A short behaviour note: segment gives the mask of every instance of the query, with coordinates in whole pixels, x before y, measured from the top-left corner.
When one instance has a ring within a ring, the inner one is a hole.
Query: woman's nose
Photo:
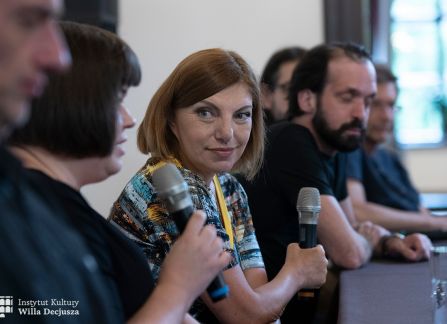
[[[233,136],[233,131],[234,133],[232,120],[221,119],[218,123],[216,131],[216,138],[224,143],[228,143],[231,139]]]

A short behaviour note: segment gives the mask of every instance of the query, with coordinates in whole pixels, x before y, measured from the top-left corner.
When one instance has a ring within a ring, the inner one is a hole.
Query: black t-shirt
[[[97,261],[102,274],[106,282],[110,297],[114,301],[107,306],[118,314],[124,312],[125,320],[130,319],[149,297],[154,285],[150,268],[144,255],[134,242],[127,238],[120,230],[110,223],[92,208],[88,204],[79,192],[65,184],[55,180],[36,170],[29,170],[29,176],[38,181],[52,199],[61,201],[71,221],[85,240]]]
[[[338,153],[332,158],[320,152],[310,132],[304,127],[288,122],[283,122],[272,127],[268,133],[267,144],[263,167],[256,177],[251,183],[241,179],[247,193],[257,235],[279,237],[283,242],[284,246],[292,242],[298,242],[298,218],[296,206],[299,190],[303,187],[316,187],[322,195],[330,195],[341,201],[347,197],[345,165],[346,161],[345,154]]]
[[[271,280],[279,272],[285,261],[287,245],[293,242],[299,242],[299,226],[296,206],[299,190],[303,187],[314,187],[318,189],[321,195],[332,195],[340,202],[347,197],[346,178],[346,155],[339,153],[332,157],[326,155],[320,152],[311,134],[307,128],[288,122],[283,122],[272,126],[269,131],[263,167],[256,177],[251,183],[239,178],[247,193],[256,233],[264,260],[268,276]],[[288,305],[282,319],[282,323],[293,323],[300,319],[304,323],[311,320],[313,314],[311,309],[293,299]]]
[[[62,208],[57,202],[46,198],[46,194],[37,183],[27,177],[20,163],[8,152],[0,147],[0,296],[10,296],[13,302],[12,313],[4,312],[6,323],[122,323],[122,318],[109,310],[108,305],[112,301],[105,287],[105,282],[99,273],[98,264],[83,241],[67,222]],[[30,306],[22,306],[25,301],[41,301],[42,303],[34,308],[35,315],[21,315],[19,309],[30,309]],[[56,303],[67,301],[76,301],[80,303],[75,307],[53,305],[53,298]],[[60,315],[45,314],[46,310],[57,312],[60,307]]]
[[[367,201],[394,208],[407,211],[418,211],[420,202],[419,199],[419,194],[411,182],[407,172],[400,161],[396,154],[385,148],[381,147],[368,155],[362,148],[348,155],[347,173],[347,177],[355,179],[363,184]]]

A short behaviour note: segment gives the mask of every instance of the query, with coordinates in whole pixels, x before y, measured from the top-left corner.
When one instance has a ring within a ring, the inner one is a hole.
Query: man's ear
[[[261,106],[266,110],[271,110],[272,105],[273,101],[273,93],[269,86],[265,83],[261,83],[260,88],[261,102]]]
[[[298,91],[297,98],[299,106],[304,112],[309,113],[314,113],[316,110],[317,103],[316,94],[310,90],[306,89],[299,92]]]

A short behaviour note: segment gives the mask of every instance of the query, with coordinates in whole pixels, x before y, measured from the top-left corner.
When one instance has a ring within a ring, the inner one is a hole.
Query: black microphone
[[[169,163],[154,171],[152,177],[154,185],[160,198],[164,201],[169,213],[175,222],[179,232],[183,232],[191,215],[194,211],[194,207],[189,192],[188,186],[179,171],[174,164]],[[221,272],[216,277],[210,284],[207,289],[208,294],[213,302],[216,302],[228,296],[229,292],[229,289],[225,282]]]
[[[304,249],[316,247],[317,242],[317,226],[319,214],[321,209],[320,195],[317,188],[309,187],[302,187],[299,192],[296,208],[299,215],[299,246]],[[302,289],[298,294],[298,299],[307,299],[315,297],[315,289]]]

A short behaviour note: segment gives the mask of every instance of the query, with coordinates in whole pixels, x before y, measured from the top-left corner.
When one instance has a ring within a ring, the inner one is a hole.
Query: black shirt
[[[342,201],[347,197],[346,180],[346,155],[339,153],[332,157],[326,155],[320,152],[310,132],[304,127],[288,122],[283,122],[273,126],[268,133],[267,143],[263,167],[256,177],[252,182],[242,181],[247,193],[257,235],[264,236],[274,236],[280,239],[285,246],[291,242],[298,242],[298,217],[296,209],[296,204],[299,191],[302,187],[316,187],[322,195],[328,195],[335,196],[337,200]]]
[[[28,170],[29,176],[36,180],[53,200],[61,201],[67,213],[73,223],[88,245],[97,261],[102,274],[105,280],[110,297],[113,301],[107,306],[117,314],[123,314],[127,321],[144,303],[148,298],[153,288],[153,282],[151,272],[147,261],[142,251],[117,228],[106,220],[89,205],[79,192],[65,184],[55,180],[36,170]]]
[[[107,293],[103,279],[100,275],[97,263],[83,241],[68,223],[61,206],[54,200],[49,205],[45,192],[31,179],[27,178],[21,165],[11,154],[0,147],[0,295],[13,297],[13,313],[5,313],[5,323],[22,323],[26,322],[41,323],[121,323],[121,319],[108,310],[108,305],[111,300]],[[48,305],[36,306],[35,308],[41,315],[19,315],[19,309],[31,308],[27,306],[20,306],[19,302],[32,300],[47,301]],[[78,311],[78,314],[68,315],[44,315],[44,308],[55,311],[59,309]],[[80,302],[76,307],[52,305],[52,298],[57,301],[74,300]]]
[[[322,195],[330,195],[341,201],[347,198],[346,177],[346,155],[339,153],[331,157],[324,154],[319,151],[315,141],[308,129],[302,126],[288,122],[282,122],[275,125],[269,130],[263,167],[256,177],[252,182],[241,181],[247,193],[254,224],[269,279],[274,278],[284,264],[288,244],[299,241],[299,226],[296,206],[299,190],[303,187],[316,187]],[[294,323],[299,319],[304,323],[312,320],[313,310],[294,299],[288,305],[281,319],[283,323]]]

